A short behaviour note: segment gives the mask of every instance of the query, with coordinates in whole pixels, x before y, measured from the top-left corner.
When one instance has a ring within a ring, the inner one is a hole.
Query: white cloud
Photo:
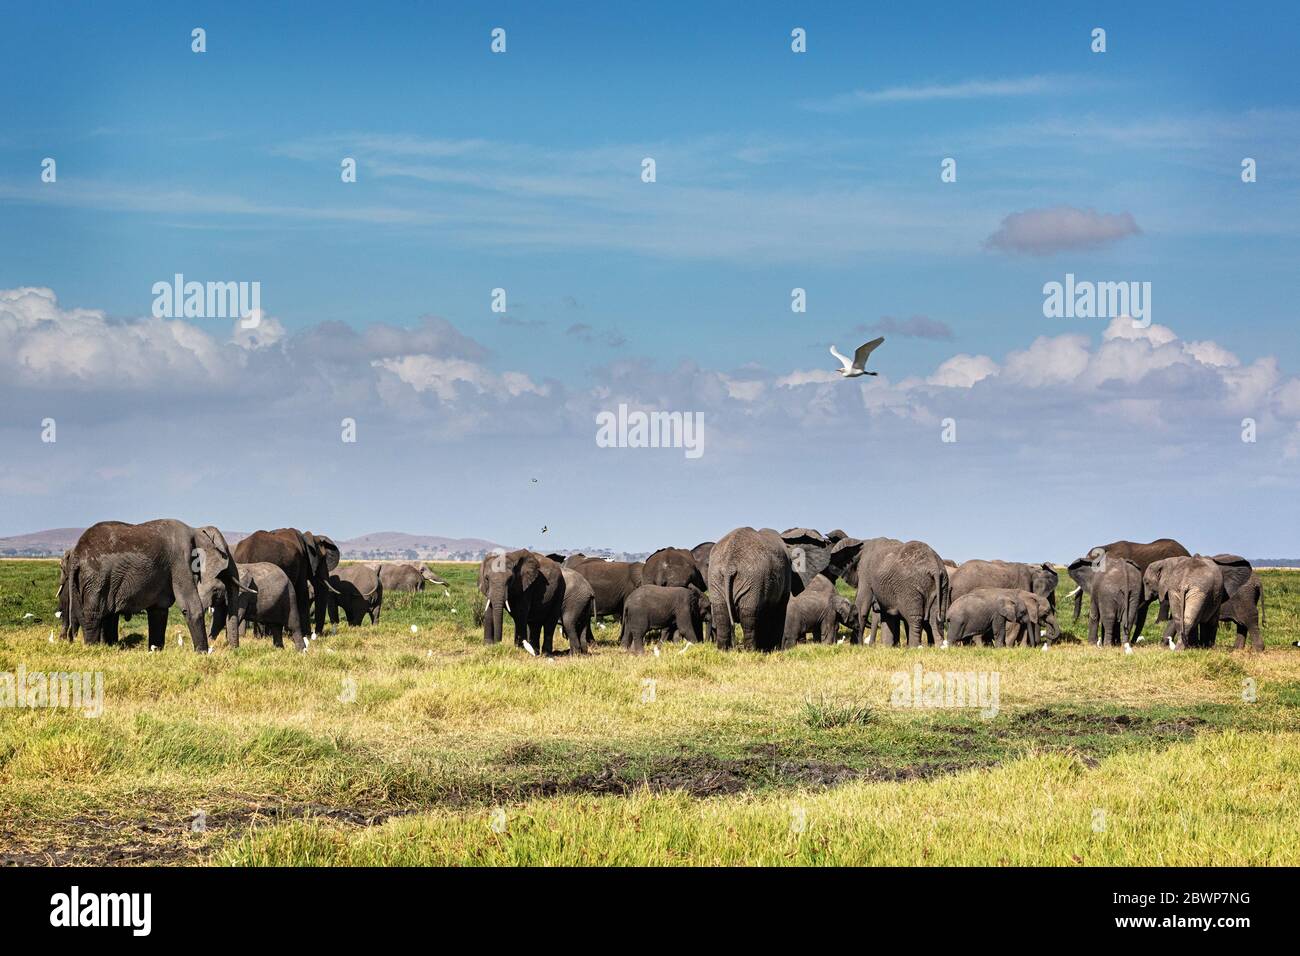
[[[969,355],[964,353],[953,356],[939,365],[933,374],[926,379],[927,384],[946,387],[969,388],[981,380],[997,374],[999,369],[997,363],[986,355]]]

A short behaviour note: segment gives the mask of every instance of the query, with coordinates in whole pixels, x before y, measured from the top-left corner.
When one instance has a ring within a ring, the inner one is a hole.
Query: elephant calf
[[[1007,625],[1030,626],[1027,605],[1017,597],[1017,590],[998,588],[979,588],[953,601],[949,608],[947,619],[947,639],[951,642],[959,642],[974,638],[980,646],[985,646],[987,636],[992,634],[996,648],[1007,646]]]
[[[1029,646],[1036,646],[1041,636],[1048,646],[1059,637],[1059,628],[1054,607],[1051,601],[1042,595],[1024,589],[1015,589],[1017,598],[1025,605],[1030,626],[1023,628],[1019,625],[1009,626],[1007,633],[1007,645],[1012,646],[1023,641]]]
[[[643,652],[645,634],[651,630],[661,630],[671,625],[690,642],[700,642],[704,621],[701,596],[696,589],[688,587],[670,587],[655,585],[642,585],[634,590],[625,601],[622,621],[621,646],[626,650],[639,654]]]
[[[301,651],[306,649],[294,588],[286,573],[277,565],[266,562],[254,562],[239,565],[240,597],[234,619],[229,622],[228,641],[232,647],[238,647],[238,643],[249,623],[259,626],[271,635],[275,647],[283,647],[283,632],[287,628],[296,648]],[[225,610],[214,605],[213,631],[218,631],[218,617]]]
[[[340,565],[330,576],[329,584],[333,592],[329,596],[329,609],[331,621],[337,623],[336,607],[342,607],[350,626],[360,626],[367,614],[372,624],[378,621],[382,605],[383,587],[379,574],[374,568],[363,564]]]
[[[847,626],[851,632],[855,630],[856,607],[837,592],[833,582],[824,575],[817,575],[803,592],[791,598],[787,606],[783,646],[788,647],[811,633],[816,633],[822,644],[834,644],[840,624]]]
[[[1248,637],[1255,650],[1264,651],[1264,644],[1259,625],[1266,623],[1261,582],[1257,574],[1252,572],[1248,583],[1234,594],[1231,599],[1221,605],[1219,611],[1219,623],[1227,622],[1235,624],[1237,632],[1235,648],[1239,650],[1244,648]]]

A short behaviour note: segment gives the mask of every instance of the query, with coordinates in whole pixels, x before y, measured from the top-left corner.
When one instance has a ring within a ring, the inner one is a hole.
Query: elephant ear
[[[507,565],[512,574],[516,576],[523,590],[528,590],[536,580],[541,572],[541,566],[536,555],[527,550],[522,549],[511,553],[506,556]]]
[[[826,536],[833,544],[848,537],[847,533],[841,529],[837,528],[827,533]]]
[[[332,572],[337,568],[341,557],[341,552],[337,544],[330,537],[318,534],[315,538],[316,544],[325,562],[327,571]]]
[[[1224,592],[1224,600],[1231,599],[1236,592],[1247,584],[1253,572],[1253,568],[1247,560],[1237,555],[1227,554],[1214,555],[1212,559],[1220,568],[1222,573]]]
[[[556,552],[547,554],[546,557],[552,560],[562,564],[567,560],[567,556]]]
[[[833,543],[824,535],[815,529],[807,528],[791,528],[781,533],[780,537],[789,545],[794,544],[809,544],[830,549]]]
[[[643,578],[644,562],[633,562],[629,567],[629,574],[635,587],[641,587],[643,583]]]
[[[708,581],[709,567],[709,561],[715,542],[708,541],[700,543],[692,549],[690,553],[700,572],[702,579],[706,582]]]
[[[1014,599],[1005,596],[998,599],[998,603],[999,613],[1008,621],[1016,621],[1018,614],[1017,604]]]
[[[854,570],[864,542],[859,539],[846,537],[834,543],[830,551],[830,566],[834,568],[836,576],[842,576],[851,584],[857,583],[850,577],[856,577]]]
[[[586,560],[586,556],[582,553],[578,552],[568,556],[563,560],[562,565],[565,567],[574,567],[581,562]]]

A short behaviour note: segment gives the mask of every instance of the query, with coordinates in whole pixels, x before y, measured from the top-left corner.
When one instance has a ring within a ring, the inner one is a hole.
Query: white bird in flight
[[[869,354],[884,342],[884,337],[879,337],[856,348],[852,360],[837,351],[833,344],[830,348],[830,353],[842,363],[844,368],[837,370],[842,377],[847,378],[858,377],[864,375],[878,376],[877,372],[864,370]]]

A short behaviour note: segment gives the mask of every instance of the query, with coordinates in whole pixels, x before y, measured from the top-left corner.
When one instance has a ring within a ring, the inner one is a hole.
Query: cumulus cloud
[[[1047,255],[1062,251],[1095,249],[1142,232],[1130,212],[1110,214],[1067,206],[1058,206],[1013,213],[1005,217],[998,229],[985,240],[986,248],[1013,254]]]
[[[939,365],[933,374],[925,380],[928,384],[946,387],[969,388],[978,382],[998,373],[999,369],[997,363],[987,356],[979,355],[958,354],[948,359]]]

